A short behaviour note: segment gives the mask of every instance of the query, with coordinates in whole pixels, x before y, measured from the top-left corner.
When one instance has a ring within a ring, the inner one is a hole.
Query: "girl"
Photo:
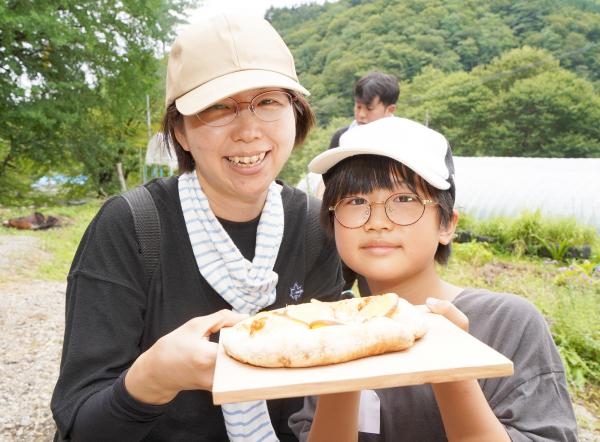
[[[514,364],[514,375],[510,377],[392,388],[360,393],[354,392],[305,399],[304,409],[290,418],[290,425],[301,440],[415,441],[470,440],[485,441],[576,440],[576,424],[566,384],[564,369],[548,328],[539,312],[527,301],[515,295],[495,293],[482,289],[457,287],[442,280],[436,272],[436,263],[445,264],[449,257],[451,240],[459,217],[454,209],[454,187],[452,159],[448,143],[442,135],[416,122],[391,116],[353,129],[342,136],[339,148],[326,151],[314,159],[308,167],[312,172],[323,173],[326,186],[321,211],[321,222],[334,237],[341,259],[356,272],[365,276],[373,294],[394,292],[414,304],[427,304],[431,311],[441,314],[512,360]]]

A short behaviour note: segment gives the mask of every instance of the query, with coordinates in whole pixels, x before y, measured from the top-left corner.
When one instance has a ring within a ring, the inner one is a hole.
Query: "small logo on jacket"
[[[302,295],[304,291],[302,286],[297,282],[296,281],[290,289],[289,294],[289,296],[295,301],[297,301]]]

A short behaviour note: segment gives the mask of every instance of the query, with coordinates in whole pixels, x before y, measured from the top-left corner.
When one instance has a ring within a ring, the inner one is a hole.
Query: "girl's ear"
[[[189,152],[190,148],[185,135],[185,131],[183,126],[184,124],[182,121],[181,124],[179,124],[175,125],[174,131],[175,137],[176,139],[183,149]]]
[[[448,245],[451,241],[453,239],[454,235],[457,225],[459,217],[458,213],[455,208],[452,213],[452,217],[451,218],[446,226],[440,226],[439,237],[439,243],[443,245]]]

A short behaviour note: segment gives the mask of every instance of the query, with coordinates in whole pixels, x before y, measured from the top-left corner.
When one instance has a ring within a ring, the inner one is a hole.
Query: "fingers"
[[[428,313],[432,311],[425,305],[423,304],[416,304],[418,305],[414,305],[415,309],[421,313]]]
[[[203,336],[208,336],[218,331],[222,328],[232,326],[238,322],[248,317],[248,315],[234,312],[230,310],[223,309],[210,315],[194,318],[195,325],[202,330]]]
[[[443,316],[465,331],[468,331],[469,323],[467,316],[449,301],[435,298],[427,298],[426,304],[430,311]]]

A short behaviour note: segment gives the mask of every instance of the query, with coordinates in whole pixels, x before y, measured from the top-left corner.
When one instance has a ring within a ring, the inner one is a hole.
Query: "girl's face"
[[[391,290],[405,282],[435,273],[434,257],[439,243],[448,244],[454,231],[454,223],[447,227],[440,226],[438,207],[434,204],[426,205],[422,217],[413,224],[404,226],[396,224],[390,220],[386,214],[383,202],[393,194],[400,193],[414,194],[406,184],[399,183],[392,190],[380,188],[359,196],[371,202],[371,213],[369,219],[363,226],[351,229],[343,226],[334,218],[334,230],[336,245],[341,258],[351,269],[367,278],[370,286]],[[424,200],[429,199],[420,191],[418,195]],[[373,202],[382,202],[374,205]]]
[[[227,125],[216,127],[207,125],[199,120],[196,115],[185,116],[181,130],[176,131],[177,139],[184,149],[190,152],[194,159],[197,175],[204,192],[211,203],[231,201],[233,207],[237,201],[261,205],[264,201],[268,187],[278,174],[289,157],[295,141],[295,119],[292,105],[289,105],[283,116],[276,121],[268,122],[260,120],[247,108],[254,97],[265,91],[281,90],[277,88],[266,88],[246,91],[230,97],[239,103],[240,115]]]

